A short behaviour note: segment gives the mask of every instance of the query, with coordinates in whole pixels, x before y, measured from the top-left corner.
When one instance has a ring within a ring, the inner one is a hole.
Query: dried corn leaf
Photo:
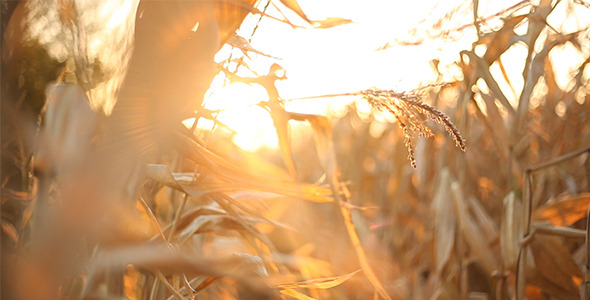
[[[569,195],[561,198],[552,203],[544,205],[538,208],[532,213],[532,221],[548,221],[555,226],[569,226],[586,217],[590,203],[590,193],[582,193],[584,194],[573,195]]]
[[[70,172],[81,164],[90,151],[91,142],[97,131],[97,116],[91,109],[89,101],[81,87],[75,84],[51,85],[46,92],[48,97],[44,119],[44,126],[41,132],[41,141],[36,154],[36,171],[42,174],[54,175],[54,173]]]
[[[352,21],[348,19],[341,18],[335,17],[329,17],[324,20],[320,21],[312,21],[312,25],[316,28],[321,28],[323,29],[352,23]]]
[[[226,1],[214,1],[216,18],[219,28],[219,33],[221,44],[225,43],[235,32],[239,27],[246,16],[255,9],[254,6],[257,0],[234,0],[230,1],[224,0]]]
[[[474,216],[479,222],[480,226],[485,234],[489,243],[492,243],[496,241],[498,237],[498,229],[494,221],[490,215],[482,205],[479,200],[474,197],[469,197],[468,202]]]
[[[586,230],[577,229],[573,228],[558,226],[553,226],[544,222],[532,222],[531,226],[536,234],[552,235],[562,237],[569,238],[586,239]]]
[[[3,219],[2,219],[0,224],[3,232],[10,238],[13,242],[18,243],[19,238],[18,237],[18,232],[13,224]]]
[[[501,90],[497,82],[491,74],[490,71],[490,66],[486,60],[480,57],[472,51],[463,51],[460,53],[468,55],[471,62],[476,67],[477,71],[477,76],[483,79],[495,98],[507,109],[510,114],[514,114],[514,109],[504,94]]]
[[[447,263],[450,257],[455,242],[456,226],[457,220],[452,205],[448,202],[452,201],[450,192],[451,178],[448,169],[444,168],[440,173],[438,186],[434,196],[432,206],[433,204],[435,222],[434,229],[434,241],[436,264],[436,272],[441,275],[444,267]]]
[[[256,198],[255,195],[259,195],[258,199],[278,198],[289,197],[300,197],[308,201],[324,203],[332,202],[329,189],[307,184],[298,184],[282,181],[276,181],[262,177],[258,177],[254,175],[231,174],[225,173],[229,178],[224,178],[220,179],[208,177],[198,181],[193,181],[193,175],[189,175],[182,173],[172,173],[166,165],[149,164],[146,168],[146,176],[165,185],[183,192],[195,197],[199,197],[206,194],[221,192],[226,193],[246,190],[255,191],[248,194],[251,199]]]
[[[503,212],[501,221],[500,236],[500,246],[502,262],[505,268],[512,269],[516,267],[516,264],[520,247],[520,240],[523,232],[521,215],[522,217],[522,204],[515,197],[514,192],[510,192],[503,200]]]
[[[227,42],[230,46],[241,49],[247,56],[247,52],[251,52],[264,56],[277,59],[279,58],[277,58],[262,52],[252,47],[248,41],[244,38],[235,33],[234,33]]]
[[[479,226],[469,213],[466,206],[463,193],[458,182],[453,182],[451,185],[451,193],[454,204],[455,213],[457,214],[459,227],[462,235],[473,251],[474,256],[478,258],[478,262],[483,266],[487,274],[491,274],[498,269],[499,264],[495,256],[484,238],[484,234]]]
[[[502,158],[507,159],[509,150],[508,141],[508,135],[504,121],[504,119],[501,115],[499,110],[495,103],[495,99],[486,93],[480,92],[480,94],[485,103],[486,109],[486,117],[489,122],[491,131],[494,141],[497,146]]]
[[[351,20],[341,18],[333,17],[329,17],[322,21],[310,20],[307,16],[303,11],[299,4],[296,0],[280,0],[283,5],[284,5],[294,12],[300,17],[308,23],[317,28],[329,28],[341,25],[348,24],[352,22]]]
[[[515,43],[521,40],[519,36],[514,33],[514,28],[528,15],[520,15],[516,16],[510,16],[504,19],[504,23],[501,29],[497,31],[493,31],[480,38],[477,44],[486,44],[487,48],[486,52],[484,55],[484,59],[491,65],[507,50]]]
[[[353,221],[351,211],[346,205],[350,193],[346,187],[338,180],[338,168],[335,155],[334,145],[332,131],[332,126],[327,117],[323,116],[305,114],[291,113],[289,118],[300,121],[307,120],[311,125],[314,131],[314,135],[317,152],[328,182],[331,184],[333,196],[343,218],[345,228],[357,255],[360,265],[366,276],[380,296],[389,300],[391,298],[370,265],[365,251],[363,247],[358,233]]]
[[[541,235],[535,235],[530,244],[531,251],[535,262],[536,272],[531,272],[533,275],[528,282],[541,288],[547,293],[561,299],[577,299],[579,296],[578,286],[574,280],[575,277],[581,282],[584,275],[578,266],[573,260],[567,248],[562,242],[561,238]]]
[[[280,2],[292,11],[294,12],[300,17],[307,22],[311,24],[312,22],[303,11],[299,4],[296,0],[280,0]]]
[[[324,278],[320,278],[309,280],[302,281],[291,283],[285,283],[277,285],[281,288],[286,289],[305,288],[324,289],[328,289],[339,285],[346,281],[356,274],[362,270],[358,270],[344,275]]]
[[[317,299],[309,296],[308,296],[305,294],[293,289],[283,289],[279,291],[282,294],[291,297],[295,299],[302,300],[315,300]]]
[[[257,190],[268,192],[273,192],[283,195],[302,198],[305,200],[316,202],[333,202],[330,196],[331,192],[328,188],[304,184],[298,184],[294,182],[286,181],[280,181],[271,176],[262,176],[250,173],[228,161],[218,156],[203,146],[189,138],[180,134],[176,134],[176,141],[180,152],[189,159],[200,164],[215,176],[221,182],[234,188]]]
[[[336,161],[332,136],[332,126],[328,118],[324,116],[294,113],[290,113],[290,118],[296,120],[305,120],[309,122],[313,129],[316,148],[323,169],[326,173],[328,180],[333,178],[336,167]]]

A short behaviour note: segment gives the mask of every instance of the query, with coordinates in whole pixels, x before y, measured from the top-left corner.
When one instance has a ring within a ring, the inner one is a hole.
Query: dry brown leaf
[[[520,240],[522,236],[522,206],[521,202],[517,200],[513,192],[510,192],[503,200],[503,212],[501,221],[500,238],[500,246],[502,262],[505,268],[510,269],[515,269],[517,260],[520,247]]]
[[[528,282],[541,288],[543,291],[561,299],[578,299],[579,295],[578,287],[574,280],[576,276],[580,281],[584,276],[577,264],[573,260],[568,250],[563,243],[562,238],[542,235],[535,235],[530,244],[532,255],[534,259],[536,272],[527,272],[531,277]]]
[[[313,129],[316,148],[323,169],[326,173],[329,182],[332,177],[333,178],[336,167],[336,162],[332,137],[332,126],[328,118],[324,116],[294,113],[290,113],[290,118],[296,120],[305,120],[309,122]]]
[[[14,226],[14,225],[7,221],[3,219],[2,219],[0,224],[1,224],[2,231],[10,238],[13,242],[18,243],[19,238],[18,237],[18,232]]]
[[[552,203],[544,205],[538,208],[532,213],[532,221],[550,221],[555,226],[570,226],[581,219],[586,217],[590,203],[590,193],[584,193],[576,195],[569,195],[561,198]]]
[[[81,87],[75,84],[57,84],[50,86],[47,90],[47,100],[44,121],[44,126],[41,131],[40,143],[36,155],[36,171],[41,174],[52,175],[59,173],[71,172],[79,166],[86,157],[90,151],[92,140],[97,132],[97,117],[91,108],[89,101]]]
[[[235,33],[229,38],[227,42],[230,46],[241,49],[245,54],[247,56],[247,52],[251,52],[264,56],[277,59],[279,58],[277,58],[262,52],[252,47],[248,41],[244,38]]]
[[[468,200],[469,207],[472,212],[474,216],[479,222],[480,226],[485,234],[485,236],[490,244],[495,242],[498,238],[498,228],[495,222],[488,212],[477,198],[471,196]]]
[[[328,289],[339,285],[346,281],[356,274],[362,270],[358,270],[344,275],[324,278],[319,278],[308,280],[291,283],[287,283],[279,284],[278,286],[283,289],[307,288],[320,289]]]
[[[308,296],[305,294],[293,289],[283,289],[279,291],[282,294],[291,297],[295,299],[302,300],[315,300],[317,299],[309,296]]]
[[[300,17],[308,23],[317,28],[321,28],[323,29],[351,23],[351,20],[335,17],[329,17],[324,20],[320,21],[316,20],[310,20],[300,7],[299,3],[295,0],[280,0],[284,5],[294,12]]]
[[[504,23],[501,29],[497,31],[493,31],[481,37],[477,44],[486,44],[487,48],[486,52],[484,55],[484,59],[491,65],[507,50],[515,43],[519,41],[521,38],[514,33],[514,28],[528,15],[520,15],[516,16],[510,16],[504,20]]]
[[[457,214],[459,227],[462,235],[471,248],[475,257],[477,257],[479,262],[488,274],[491,274],[499,269],[499,264],[496,257],[489,246],[489,243],[484,238],[484,234],[479,226],[469,213],[466,206],[463,192],[462,192],[458,182],[452,182],[451,187],[451,193],[454,204],[455,213]]]
[[[514,109],[504,94],[501,90],[497,82],[491,74],[490,71],[490,66],[485,59],[480,57],[472,51],[463,51],[460,53],[467,55],[470,61],[476,68],[478,77],[483,79],[494,97],[499,100],[502,105],[507,109],[510,114],[514,114]]]
[[[329,17],[322,21],[312,21],[312,25],[316,28],[320,28],[324,29],[333,27],[352,23],[352,20],[342,18],[334,17]]]
[[[281,3],[294,12],[300,17],[307,22],[311,24],[312,24],[312,22],[303,11],[300,6],[298,2],[295,0],[280,0]]]
[[[434,226],[434,248],[436,256],[436,272],[441,276],[444,267],[447,263],[451,255],[451,252],[455,243],[456,225],[456,216],[450,203],[452,201],[450,192],[451,180],[448,169],[444,168],[440,173],[438,186],[434,196],[432,205],[434,210],[435,225]]]
[[[497,146],[502,158],[507,159],[509,150],[508,141],[509,136],[506,130],[504,119],[501,115],[499,110],[495,103],[495,99],[486,93],[480,92],[480,94],[485,103],[487,115],[485,116],[489,121],[491,128],[491,133],[494,138],[494,141]]]

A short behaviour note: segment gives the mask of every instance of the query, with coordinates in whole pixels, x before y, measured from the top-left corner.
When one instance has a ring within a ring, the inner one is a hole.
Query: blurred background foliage
[[[285,79],[283,68],[273,64],[265,76],[248,69],[256,61],[247,55],[212,61],[215,54],[225,44],[251,54],[265,50],[252,48],[245,37],[233,35],[247,15],[275,19],[294,27],[331,28],[351,21],[330,16],[322,21],[310,19],[296,1],[129,1],[47,1],[2,1],[2,298],[9,299],[435,299],[586,299],[590,297],[587,234],[590,180],[589,69],[590,56],[589,3],[583,0],[521,1],[488,15],[478,15],[479,1],[465,1],[438,17],[419,22],[413,32],[385,43],[378,51],[422,45],[430,40],[472,40],[447,64],[429,57],[438,81],[406,92],[370,90],[318,97],[344,99],[348,102],[325,116],[288,111],[284,106],[301,100],[281,98],[276,82]],[[216,119],[217,113],[200,106],[207,87],[218,73],[227,81],[262,86],[269,95],[258,104],[271,114],[279,146],[247,153],[232,142],[233,132]],[[269,4],[294,14],[290,18],[266,14]],[[212,121],[212,129],[181,121],[190,118]],[[436,111],[453,123],[437,124]],[[371,102],[370,93],[390,95]],[[462,153],[457,139],[466,141],[467,151]]]

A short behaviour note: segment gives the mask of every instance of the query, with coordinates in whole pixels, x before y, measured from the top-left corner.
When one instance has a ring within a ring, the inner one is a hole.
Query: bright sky
[[[450,30],[473,22],[472,1],[456,0],[439,1],[431,0],[397,1],[387,0],[297,0],[311,20],[323,20],[330,16],[351,19],[354,23],[327,29],[294,29],[288,25],[264,17],[251,43],[255,49],[282,59],[274,60],[255,54],[250,54],[253,59],[247,64],[260,74],[265,74],[272,63],[277,63],[285,68],[288,79],[277,84],[281,98],[286,99],[352,92],[374,87],[384,89],[411,90],[422,84],[428,84],[436,79],[429,61],[439,57],[442,67],[459,59],[459,50],[470,49],[475,39],[473,28],[462,31],[457,42],[451,43],[436,38],[428,39],[420,46],[397,46],[381,51],[375,51],[388,42],[411,39],[410,29],[418,28],[418,36],[423,36],[434,27],[434,23],[451,10],[455,11],[452,22],[442,24],[442,28]],[[223,78],[218,78],[212,89],[217,91],[206,102],[209,109],[232,109],[221,114],[218,119],[239,133],[234,140],[243,149],[253,150],[262,145],[276,147],[276,136],[269,114],[258,107],[247,106],[267,99],[264,89],[241,84],[218,90],[223,84]],[[518,44],[509,50],[511,54],[503,60],[509,74],[517,74],[510,80],[517,94],[522,87],[522,69],[526,55],[526,46]],[[578,13],[583,13],[589,17],[567,18],[565,4],[560,4],[549,18],[552,23],[577,23],[567,28],[557,28],[564,33],[570,33],[590,24],[590,9],[581,9]],[[288,103],[287,110],[310,113],[326,114],[328,101],[322,98]],[[522,1],[516,0],[480,0],[478,12],[481,17],[491,16]],[[248,18],[238,33],[248,39],[259,16]],[[295,25],[306,25],[299,17],[279,5],[280,9]],[[500,87],[511,101],[515,104],[517,95],[500,79]],[[562,73],[557,82],[567,85],[569,68],[565,67],[554,70]],[[585,58],[570,47],[567,57],[579,60]],[[281,18],[281,14],[271,5],[266,13]],[[499,68],[492,64],[491,71],[495,77],[501,78]],[[229,53],[227,49],[218,54],[218,60],[226,59]],[[498,19],[487,24],[492,27],[502,25]],[[575,66],[580,64],[571,62],[563,65]],[[340,98],[334,100],[341,103],[346,101]],[[531,1],[534,5],[539,1]]]
[[[353,20],[352,24],[343,25],[328,29],[294,29],[288,25],[264,17],[250,44],[257,50],[282,59],[274,60],[255,54],[250,55],[256,61],[247,63],[261,74],[265,74],[270,64],[276,62],[285,68],[288,79],[276,84],[283,99],[352,92],[374,87],[385,89],[408,90],[415,88],[422,82],[433,81],[435,77],[429,62],[441,54],[444,45],[435,41],[420,47],[395,47],[382,51],[375,51],[388,42],[409,37],[408,32],[424,19],[439,18],[451,8],[465,3],[465,1],[446,1],[444,8],[434,0],[399,1],[383,0],[367,0],[362,2],[350,0],[298,0],[301,6],[311,20],[323,20],[329,17],[338,17]],[[207,102],[210,109],[224,109],[230,107],[238,107],[220,115],[219,119],[239,133],[234,142],[244,149],[254,150],[262,144],[273,147],[277,142],[271,118],[260,107],[246,107],[267,98],[263,88],[249,87],[241,84],[213,93]],[[312,99],[289,104],[287,110],[324,114],[326,110],[326,99]],[[239,33],[245,38],[249,38],[258,15],[248,19]],[[296,25],[305,25],[299,18],[286,9],[281,10]],[[267,13],[274,16],[282,16],[271,5]],[[223,51],[218,54],[218,60],[226,59],[229,52]],[[449,62],[459,57],[448,57]],[[222,84],[222,80],[218,80],[217,84]]]

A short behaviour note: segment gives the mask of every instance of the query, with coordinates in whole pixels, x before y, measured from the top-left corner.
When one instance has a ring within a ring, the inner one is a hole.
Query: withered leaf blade
[[[280,292],[281,294],[286,295],[295,299],[302,300],[316,300],[316,298],[311,297],[303,293],[293,289],[282,289]]]
[[[523,231],[521,218],[522,212],[522,205],[516,198],[513,191],[503,199],[503,212],[501,221],[500,238],[500,247],[503,266],[511,269],[517,266],[516,265],[520,245],[520,239]]]
[[[542,235],[535,235],[530,244],[531,250],[535,263],[536,272],[527,272],[533,274],[529,281],[530,283],[542,288],[543,290],[551,295],[560,299],[579,299],[579,293],[577,283],[573,280],[581,281],[584,276],[581,270],[573,259],[568,250],[559,237],[546,236]]]
[[[585,217],[586,217],[590,203],[590,193],[581,193],[583,194],[569,195],[564,197],[550,204],[547,204],[540,207],[533,212],[532,217],[532,221],[549,221],[555,226],[569,226]]]
[[[328,289],[337,286],[341,284],[349,279],[356,274],[362,270],[358,270],[344,275],[324,278],[319,278],[291,283],[279,284],[280,288],[288,289],[299,288],[307,288]]]
[[[441,171],[439,178],[439,183],[432,204],[435,216],[434,239],[434,244],[436,256],[436,271],[440,274],[450,258],[452,249],[455,242],[456,226],[456,216],[453,210],[450,190],[451,182],[449,171],[446,168]]]
[[[303,11],[299,4],[296,0],[280,0],[281,3],[294,12],[300,17],[304,20],[311,24],[313,23],[307,16]]]
[[[329,17],[322,21],[312,21],[312,25],[316,28],[323,28],[321,29],[331,28],[337,26],[348,24],[352,23],[352,21],[353,20],[336,17]]]
[[[234,33],[229,39],[227,42],[230,46],[241,49],[247,56],[247,52],[251,52],[264,56],[276,59],[279,59],[256,49],[251,46],[249,42],[245,38]]]

